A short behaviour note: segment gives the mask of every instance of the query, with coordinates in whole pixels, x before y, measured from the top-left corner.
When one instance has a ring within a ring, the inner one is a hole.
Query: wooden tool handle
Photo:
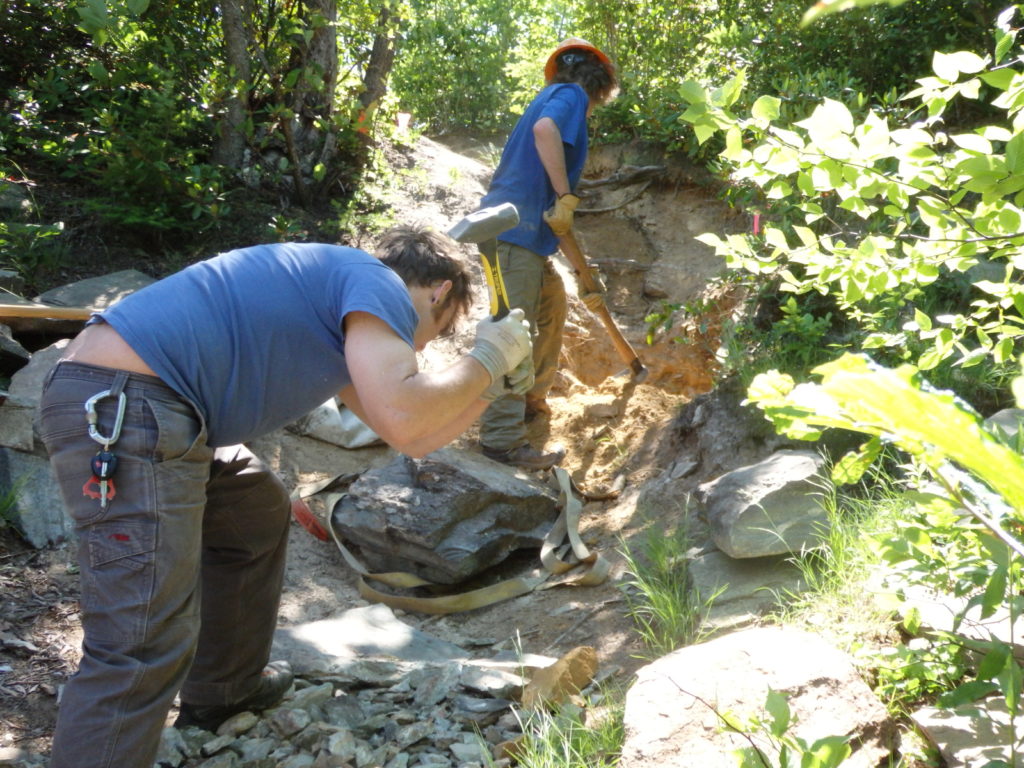
[[[0,319],[9,318],[43,318],[81,320],[88,320],[96,310],[90,308],[74,307],[62,307],[39,304],[0,304]]]
[[[619,355],[629,366],[636,380],[641,381],[646,378],[647,370],[632,347],[622,334],[603,301],[596,313],[605,326]],[[580,287],[586,292],[594,292],[598,289],[585,258],[571,230],[567,234],[559,237],[560,248],[577,274]]]

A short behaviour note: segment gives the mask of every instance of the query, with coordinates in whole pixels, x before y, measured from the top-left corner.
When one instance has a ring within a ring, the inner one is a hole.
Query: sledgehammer
[[[497,236],[519,224],[519,214],[513,203],[505,203],[500,205],[481,209],[469,214],[447,232],[448,236],[460,243],[476,243],[480,253],[489,290],[491,315],[497,320],[504,317],[511,311],[497,256]]]

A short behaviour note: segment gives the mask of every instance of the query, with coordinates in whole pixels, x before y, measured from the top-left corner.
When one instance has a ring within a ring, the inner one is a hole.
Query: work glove
[[[553,232],[559,236],[567,235],[572,229],[574,213],[580,201],[579,197],[572,193],[566,193],[559,197],[552,208],[544,213],[543,217]]]
[[[584,289],[579,295],[580,300],[585,304],[590,311],[597,312],[605,304],[604,297],[606,292],[606,288],[601,278],[598,268],[594,267],[589,267],[590,282],[593,284],[593,290],[588,291]]]
[[[495,380],[482,395],[485,400],[492,401],[507,394],[523,395],[533,387],[535,380],[534,368],[532,359],[532,355],[527,355],[518,365],[505,375]]]
[[[500,320],[485,318],[478,323],[474,346],[468,354],[479,362],[487,371],[490,376],[492,384],[514,368],[525,358],[532,356],[532,340],[529,323],[525,319],[525,314],[521,308],[516,308]]]

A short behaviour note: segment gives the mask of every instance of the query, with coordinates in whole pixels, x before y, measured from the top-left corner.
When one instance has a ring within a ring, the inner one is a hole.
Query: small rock
[[[434,730],[434,724],[431,722],[419,722],[400,728],[396,737],[395,741],[399,748],[405,748],[430,736]]]
[[[308,710],[311,707],[324,704],[332,698],[334,693],[334,686],[330,683],[324,683],[320,685],[308,687],[298,691],[294,695],[287,703],[291,708]]]
[[[248,732],[259,722],[259,718],[253,713],[247,711],[236,714],[220,725],[217,730],[217,735],[228,735],[236,737]]]
[[[197,768],[240,768],[240,761],[238,757],[234,752],[226,751],[218,754],[200,763]]]
[[[487,751],[479,741],[475,741],[471,743],[463,742],[459,742],[452,744],[449,748],[457,760],[461,763],[470,762],[474,762],[478,763],[486,761],[490,756]]]
[[[278,764],[278,768],[311,768],[315,761],[313,755],[305,753],[301,753],[290,756]]]
[[[571,695],[577,694],[592,681],[597,670],[597,658],[595,648],[588,646],[581,646],[573,649],[549,667],[537,671],[523,691],[522,704],[525,709],[537,709],[546,705],[562,703]]]
[[[312,719],[309,713],[304,710],[287,708],[279,708],[272,711],[269,719],[271,727],[277,735],[286,738],[297,733],[311,723]]]
[[[201,754],[208,757],[219,753],[235,741],[235,737],[231,734],[218,736],[202,745]]]

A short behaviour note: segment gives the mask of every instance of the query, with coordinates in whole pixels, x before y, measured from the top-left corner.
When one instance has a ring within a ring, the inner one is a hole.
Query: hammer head
[[[519,215],[514,203],[504,203],[500,205],[481,209],[469,214],[448,231],[448,236],[460,243],[483,243],[512,228],[519,223]]]

